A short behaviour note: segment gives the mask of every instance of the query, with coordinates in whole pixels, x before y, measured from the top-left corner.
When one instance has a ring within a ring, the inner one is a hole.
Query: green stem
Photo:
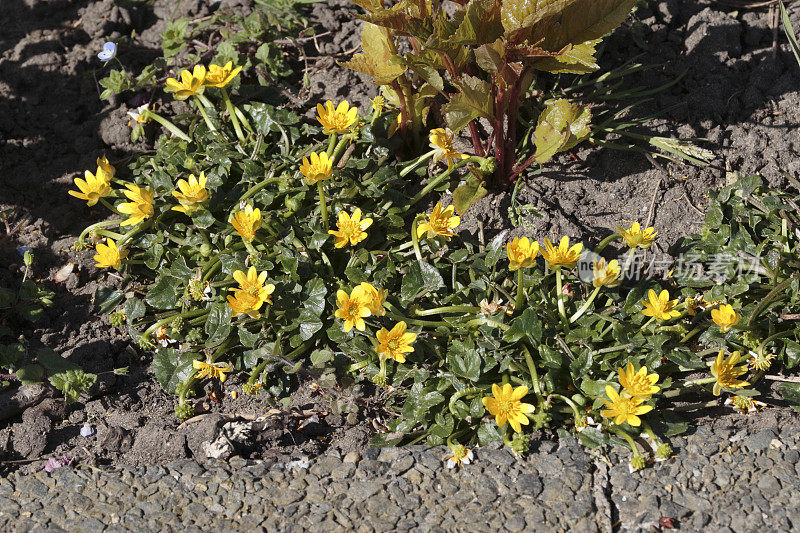
[[[191,142],[191,138],[177,127],[172,122],[165,118],[149,110],[146,110],[142,113],[146,115],[147,118],[152,119],[159,123],[174,135],[183,140],[187,142]]]
[[[697,326],[693,329],[684,335],[677,343],[682,344],[689,340],[701,331],[707,327],[707,322]]]
[[[77,244],[83,245],[86,235],[93,231],[103,227],[115,225],[118,225],[123,221],[119,219],[115,219],[113,220],[107,220],[95,223],[87,227],[83,231],[79,236],[77,240]]]
[[[647,435],[652,439],[656,446],[660,446],[662,441],[656,434],[651,427],[646,421],[642,420],[642,426]]]
[[[623,266],[621,270],[621,275],[623,278],[627,278],[628,271],[631,265],[636,252],[636,248],[631,248]]]
[[[181,313],[176,313],[165,318],[155,322],[142,333],[142,337],[149,338],[155,330],[157,330],[160,326],[168,324],[178,317],[185,319],[199,317],[210,312],[206,309],[198,309],[189,311]]]
[[[333,134],[330,134],[329,139],[329,144],[326,153],[329,157],[333,155],[336,146],[337,136],[334,132]]]
[[[426,153],[411,161],[406,164],[399,174],[401,178],[406,176],[421,164],[431,158],[436,151],[437,150],[431,150],[430,152]]]
[[[218,130],[216,128],[210,120],[206,112],[203,104],[198,95],[194,95],[195,103],[197,108],[204,120],[208,127],[210,131],[215,132]]]
[[[747,324],[748,328],[752,327],[753,324],[758,315],[762,312],[775,300],[779,299],[781,297],[775,295],[784,290],[797,277],[796,273],[776,286],[766,295],[753,312],[750,317]]]
[[[523,354],[524,353],[526,361],[533,385],[534,392],[538,397],[541,393],[541,390],[537,371],[529,349],[522,343]]]
[[[578,320],[582,316],[592,303],[595,299],[599,293],[602,286],[597,286],[594,290],[586,302],[582,305],[580,309],[570,317],[569,322],[572,323]]]
[[[671,398],[676,397],[685,392],[689,387],[708,384],[715,382],[718,379],[714,377],[710,377],[708,378],[703,378],[695,380],[685,381],[680,383],[676,383],[675,386],[679,387],[679,388],[671,390],[664,392],[662,396],[666,398]]]
[[[557,267],[555,272],[556,280],[556,293],[557,303],[559,314],[567,329],[569,329],[569,321],[566,316],[563,299],[563,291],[562,282],[561,267]]]
[[[322,219],[324,231],[327,233],[329,229],[328,218],[328,212],[324,190],[322,181],[317,181],[317,185]]]
[[[418,261],[423,262],[421,251],[419,246],[418,233],[417,227],[419,218],[425,216],[419,213],[415,218],[412,224],[411,231],[411,240],[415,255]]]
[[[498,328],[506,332],[510,327],[509,325],[490,319],[490,318],[481,316],[469,321],[463,325],[467,328],[475,326],[486,325]]]
[[[336,146],[331,157],[332,161],[332,165],[336,165],[342,153],[349,143],[349,135],[343,135],[341,139]]]
[[[225,104],[227,110],[238,139],[243,143],[245,142],[245,137],[242,131],[236,114],[232,103],[227,92],[223,87],[221,90]]]
[[[240,111],[238,107],[233,106],[234,113],[236,114],[241,124],[250,132],[254,132],[254,130],[247,119],[245,115]]]
[[[459,417],[455,410],[455,403],[461,398],[468,395],[473,394],[477,394],[483,392],[482,388],[476,387],[469,387],[456,392],[450,399],[448,406],[450,411],[454,416]]]
[[[613,233],[601,241],[596,247],[594,251],[595,254],[599,255],[604,249],[606,247],[612,242],[621,238],[621,234],[617,233]]]
[[[520,313],[523,305],[523,301],[525,293],[524,282],[524,271],[522,267],[517,270],[517,292],[515,301],[514,306],[514,313],[516,314]]]
[[[633,454],[636,457],[640,456],[640,453],[636,444],[632,437],[626,432],[619,428],[615,426],[609,426],[608,430],[625,439],[630,447]]]
[[[578,406],[570,399],[565,396],[558,394],[549,394],[550,397],[562,400],[571,408],[574,415],[576,419],[581,419],[582,415]]]
[[[412,311],[412,316],[427,316],[448,313],[470,313],[475,314],[480,313],[480,308],[478,307],[463,305],[455,305],[451,306],[446,306],[423,310],[416,310]]]
[[[797,330],[793,329],[788,330],[776,333],[768,337],[761,342],[758,349],[758,354],[763,356],[763,351],[767,344],[772,341],[779,338],[793,336],[797,334]]]
[[[448,179],[451,174],[457,169],[469,163],[480,163],[484,162],[486,158],[473,156],[462,160],[453,165],[453,167],[443,172],[430,180],[428,184],[416,195],[411,200],[408,206],[406,206],[406,210],[410,208],[424,198],[427,194],[438,186],[443,182]]]
[[[104,198],[99,198],[100,202],[111,211],[115,214],[120,215],[124,215],[120,212],[111,204]]]

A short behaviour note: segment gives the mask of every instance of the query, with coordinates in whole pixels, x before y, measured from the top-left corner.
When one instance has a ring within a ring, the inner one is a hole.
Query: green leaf
[[[463,215],[472,205],[485,196],[489,192],[484,188],[482,180],[472,176],[466,182],[455,189],[453,193],[453,201],[457,215]]]
[[[502,440],[502,438],[494,421],[489,422],[485,422],[481,424],[477,431],[478,441],[481,446],[485,446],[494,442],[498,442]]]
[[[800,344],[790,340],[784,340],[785,344],[786,366],[789,369],[793,368],[797,365],[800,360]]]
[[[132,324],[136,320],[143,317],[146,312],[146,307],[144,303],[137,298],[133,297],[127,300],[125,306],[126,319],[128,324]]]
[[[200,208],[191,214],[192,221],[195,226],[199,228],[204,229],[211,227],[214,223],[216,219],[214,217],[206,208]]]
[[[444,281],[438,270],[432,265],[423,261],[418,261],[410,264],[401,284],[400,296],[402,301],[407,302],[433,291],[444,285]]]
[[[84,372],[82,369],[76,368],[50,375],[48,379],[52,386],[59,390],[64,394],[66,403],[73,403],[79,400],[80,396],[89,392],[90,388],[97,382],[97,375]]]
[[[214,346],[219,344],[227,338],[231,330],[231,308],[225,303],[217,302],[209,305],[209,313],[206,320],[204,328],[208,337],[206,342],[206,346]]]
[[[321,329],[323,324],[318,314],[312,310],[307,308],[301,311],[299,318],[299,334],[302,340],[305,341],[309,340],[313,337],[315,333]]]
[[[638,0],[577,0],[573,1],[563,0],[543,0],[548,4],[552,4],[548,10],[549,18],[539,18],[540,23],[536,22],[530,34],[529,41],[534,43],[541,41],[541,47],[551,51],[559,51],[570,45],[576,45],[601,38],[621,24],[626,19]]]
[[[193,359],[202,359],[198,354],[189,352],[181,354],[178,350],[162,347],[157,350],[152,362],[150,369],[153,374],[165,390],[172,394],[176,393],[176,388],[190,376],[194,372],[193,367]]]
[[[157,309],[170,309],[176,307],[178,303],[179,296],[175,290],[175,286],[174,279],[166,276],[158,276],[155,283],[148,288],[145,300],[147,304]]]
[[[37,350],[36,355],[37,362],[44,367],[49,375],[51,375],[70,370],[80,369],[79,366],[64,358],[56,352],[50,349],[45,348],[43,349]]]
[[[228,253],[223,253],[218,256],[222,265],[222,269],[224,273],[230,276],[236,271],[240,270],[246,273],[247,269],[245,262],[247,257],[247,253],[239,251],[232,254]]]
[[[509,329],[504,332],[503,338],[506,342],[513,343],[525,337],[527,337],[536,343],[540,342],[542,335],[542,325],[535,311],[531,308],[526,308],[522,315],[512,320]]]
[[[5,368],[16,367],[20,361],[24,358],[27,353],[25,346],[20,342],[6,345],[0,345],[0,368]]]
[[[501,257],[505,256],[505,243],[508,230],[502,231],[491,240],[486,249],[485,265],[489,268],[493,267]]]
[[[590,125],[592,116],[589,107],[573,104],[565,99],[558,99],[547,106],[545,110],[540,114],[534,134],[534,141],[537,149],[535,155],[536,162],[545,162],[558,152],[569,150],[577,144],[588,137],[591,132]]]
[[[314,351],[310,355],[310,360],[313,366],[317,368],[322,368],[326,366],[329,362],[333,361],[334,355],[332,351],[327,349],[321,350],[319,349]]]
[[[341,62],[340,65],[372,77],[375,85],[387,85],[400,76],[406,71],[406,67],[398,62],[393,50],[394,46],[389,42],[389,38],[384,30],[378,26],[367,21],[363,26],[361,35],[363,52],[353,56],[350,61]],[[430,69],[427,74],[438,76],[434,70]],[[439,83],[443,84],[439,75]],[[424,64],[419,66],[423,68]]]
[[[450,368],[455,374],[473,381],[477,381],[480,376],[481,360],[480,356],[473,346],[465,344],[457,340],[453,340],[447,354],[447,359],[450,364]]]
[[[493,118],[492,88],[488,83],[476,77],[465,75],[460,79],[454,82],[459,92],[452,96],[449,102],[442,107],[442,111],[451,130],[458,132],[471,121],[481,117],[489,119]]]
[[[304,297],[304,307],[318,316],[322,315],[325,309],[325,298],[327,294],[327,289],[323,280],[319,278],[313,278],[310,282],[306,283],[303,291]]]
[[[94,306],[94,313],[99,314],[104,314],[108,313],[114,309],[124,296],[123,292],[106,287],[98,287],[95,292],[93,300]]]
[[[242,346],[249,348],[253,348],[259,340],[261,332],[252,333],[243,326],[238,326],[238,335]]]
[[[44,368],[38,364],[30,364],[17,369],[16,373],[15,373],[21,384],[28,385],[42,383],[44,379]]]

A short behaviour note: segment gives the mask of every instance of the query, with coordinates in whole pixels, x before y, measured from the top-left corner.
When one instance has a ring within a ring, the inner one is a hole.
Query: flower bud
[[[633,470],[640,470],[646,467],[646,463],[645,458],[640,455],[636,455],[630,458],[630,468]]]
[[[658,446],[656,454],[656,458],[663,460],[670,458],[673,454],[673,450],[670,445],[666,443],[663,443]]]
[[[178,419],[183,420],[187,420],[193,415],[194,411],[193,407],[190,405],[185,403],[181,403],[175,406],[175,414]]]

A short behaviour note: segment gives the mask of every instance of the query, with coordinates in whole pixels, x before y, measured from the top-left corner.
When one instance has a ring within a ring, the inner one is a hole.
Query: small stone
[[[343,458],[343,463],[354,464],[358,463],[361,457],[361,454],[357,451],[351,451],[345,455],[344,460]]]

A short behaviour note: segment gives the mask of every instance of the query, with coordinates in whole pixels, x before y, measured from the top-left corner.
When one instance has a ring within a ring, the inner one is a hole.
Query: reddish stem
[[[486,152],[480,138],[474,119],[468,123],[470,131],[474,151],[476,155],[480,157],[484,157]]]

